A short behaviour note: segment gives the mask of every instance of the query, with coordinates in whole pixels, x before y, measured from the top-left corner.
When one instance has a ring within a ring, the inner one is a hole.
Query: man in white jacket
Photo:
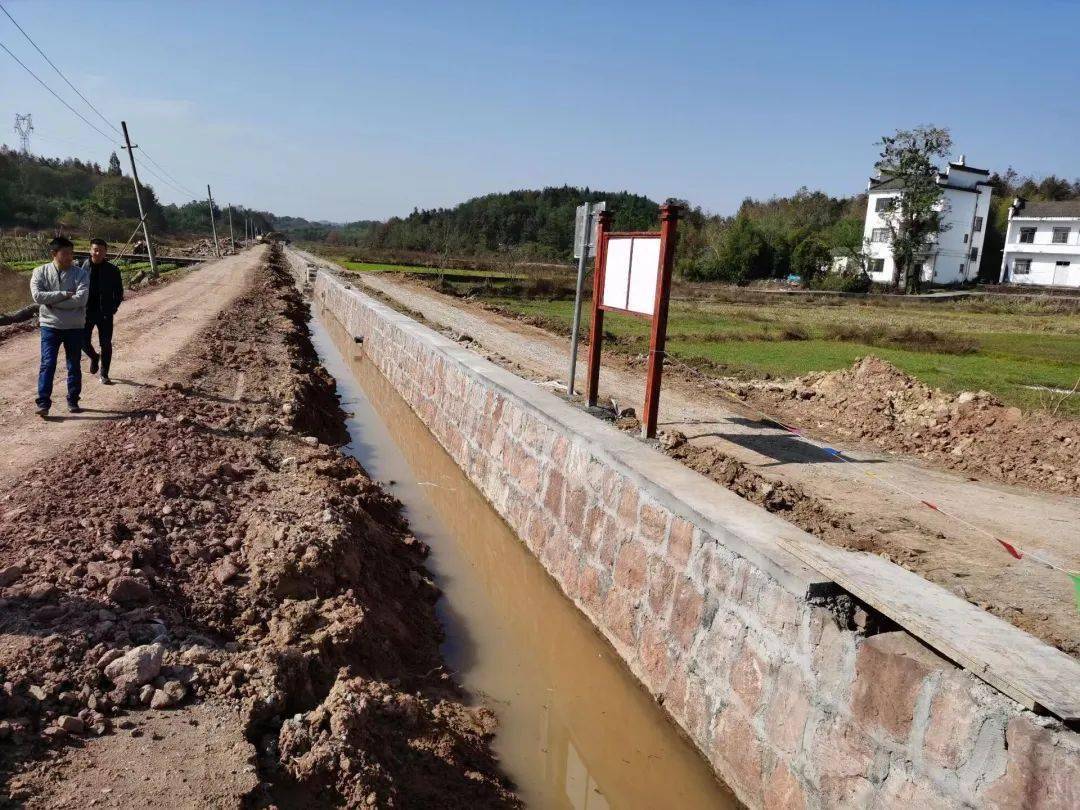
[[[51,396],[60,346],[64,347],[67,370],[67,401],[69,413],[80,413],[79,400],[81,392],[81,359],[89,285],[89,272],[74,263],[73,242],[63,237],[58,237],[49,242],[53,260],[36,268],[33,272],[30,285],[32,298],[39,306],[41,353],[36,414],[47,419],[51,406]]]

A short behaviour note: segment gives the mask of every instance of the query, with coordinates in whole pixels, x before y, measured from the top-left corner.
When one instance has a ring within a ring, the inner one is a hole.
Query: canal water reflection
[[[726,808],[739,806],[694,747],[681,736],[588,621],[561,592],[548,574],[471,483],[332,315],[322,312],[312,323],[313,339],[325,366],[337,379],[352,441],[347,449],[404,504],[411,529],[433,549],[428,564],[445,595],[439,606],[448,637],[442,652],[468,690],[497,713],[500,722],[495,747],[507,772],[530,807],[600,810],[631,808]]]

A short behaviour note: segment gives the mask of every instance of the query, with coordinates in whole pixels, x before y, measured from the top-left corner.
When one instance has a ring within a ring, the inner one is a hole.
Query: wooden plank
[[[845,550],[806,539],[779,539],[779,543],[790,552],[948,658],[1031,710],[1043,709],[1066,721],[1080,720],[1080,661],[909,571],[873,554]]]

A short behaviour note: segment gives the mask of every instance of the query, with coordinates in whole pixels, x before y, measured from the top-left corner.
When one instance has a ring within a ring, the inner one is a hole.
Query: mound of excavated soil
[[[977,477],[1070,495],[1080,495],[1080,420],[1062,418],[1045,411],[1026,412],[1005,405],[988,392],[947,393],[925,385],[884,360],[871,356],[859,359],[850,369],[806,375],[787,382],[729,382],[738,395],[795,423],[821,428],[835,435],[870,443],[889,451],[921,457]]]
[[[333,445],[346,437],[331,378],[319,367],[304,324],[307,311],[275,253],[251,293],[238,300],[194,345],[166,388],[149,390],[132,413],[100,429],[62,458],[18,482],[0,503],[0,768],[10,800],[38,807],[57,807],[94,772],[125,775],[101,781],[99,803],[115,806],[201,805],[399,807],[512,807],[520,804],[500,777],[488,744],[495,724],[488,712],[467,707],[438,656],[441,633],[433,606],[439,594],[422,565],[427,549],[408,532],[395,502]],[[184,750],[201,741],[200,751],[234,752],[224,775],[201,766],[183,774]],[[183,785],[183,795],[161,796],[162,785]],[[232,784],[242,785],[247,795],[226,796]],[[142,756],[132,757],[132,737],[142,742]]]

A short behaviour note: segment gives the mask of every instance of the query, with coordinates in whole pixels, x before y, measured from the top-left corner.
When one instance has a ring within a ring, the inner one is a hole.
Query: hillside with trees
[[[329,229],[325,240],[331,243],[380,251],[402,251],[469,256],[515,251],[523,258],[568,262],[571,254],[576,206],[584,202],[606,200],[614,215],[614,228],[624,230],[637,230],[657,227],[657,203],[643,196],[626,192],[604,192],[583,188],[563,186],[492,194],[471,199],[451,208],[416,210],[406,217],[393,217],[384,222],[362,222]]]
[[[60,159],[29,155],[0,146],[0,227],[47,231],[55,230],[76,231],[113,240],[127,240],[138,223],[138,207],[131,178],[124,175],[117,154],[111,154],[106,167],[74,158]],[[181,205],[161,205],[152,186],[143,184],[143,200],[151,233],[161,235],[204,235],[210,232],[209,209],[206,201],[194,201]],[[233,206],[234,223],[241,223],[245,217],[253,219],[262,231],[273,230],[275,218],[271,213]],[[215,205],[215,210],[219,223],[223,221],[223,211]]]

